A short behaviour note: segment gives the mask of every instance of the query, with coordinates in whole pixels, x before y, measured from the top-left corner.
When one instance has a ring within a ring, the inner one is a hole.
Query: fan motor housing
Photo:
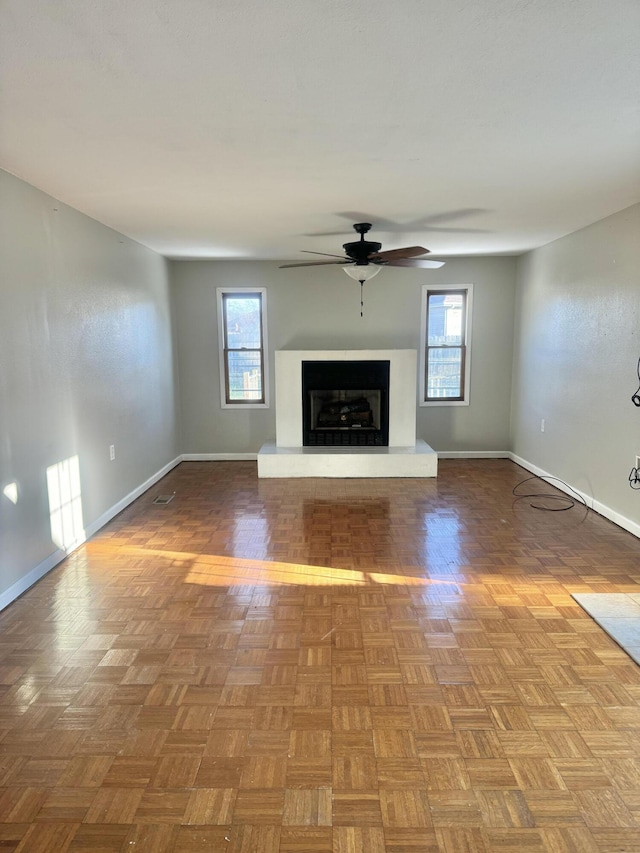
[[[343,244],[343,248],[347,256],[358,262],[366,262],[370,255],[375,254],[380,251],[382,243],[361,240]]]

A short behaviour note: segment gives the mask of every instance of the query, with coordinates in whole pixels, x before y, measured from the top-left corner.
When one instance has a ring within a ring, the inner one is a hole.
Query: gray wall
[[[630,398],[638,386],[637,366],[640,353],[640,204],[519,258],[515,330],[515,351],[512,403],[512,450],[520,457],[574,486],[632,521],[640,522],[640,492],[631,491],[627,478],[640,450],[640,409],[633,406]],[[545,420],[545,433],[540,430],[541,419]]]
[[[47,469],[77,455],[79,460],[83,524],[86,528],[133,490],[176,457],[179,442],[167,263],[164,259],[4,172],[0,174],[0,594],[53,556],[58,549],[51,536]],[[19,500],[14,504],[2,491],[15,482]],[[109,444],[116,446],[116,461],[109,462]]]
[[[184,453],[257,452],[264,442],[275,437],[275,410],[222,410],[220,403],[217,327],[216,287],[267,287],[271,383],[273,393],[273,351],[283,349],[419,348],[422,284],[474,284],[471,394],[469,407],[419,407],[417,435],[439,451],[508,451],[516,258],[507,257],[451,259],[440,271],[425,271],[387,268],[365,286],[364,318],[360,318],[358,283],[349,279],[339,267],[281,270],[272,262],[175,261],[170,265],[177,333]]]

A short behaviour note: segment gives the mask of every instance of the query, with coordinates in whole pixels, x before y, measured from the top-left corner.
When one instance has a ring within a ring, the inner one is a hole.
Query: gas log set
[[[371,428],[373,424],[373,413],[369,402],[365,397],[347,402],[337,400],[331,401],[324,405],[318,413],[317,422],[317,428]]]

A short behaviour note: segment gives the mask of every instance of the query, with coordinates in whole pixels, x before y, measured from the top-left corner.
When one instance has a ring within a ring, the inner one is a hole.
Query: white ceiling
[[[370,237],[388,248],[418,243],[440,256],[523,252],[640,201],[640,2],[634,0],[310,0],[0,0],[0,166],[83,212],[169,257],[310,259],[300,249],[334,252],[355,236],[350,224],[364,219],[375,223]]]

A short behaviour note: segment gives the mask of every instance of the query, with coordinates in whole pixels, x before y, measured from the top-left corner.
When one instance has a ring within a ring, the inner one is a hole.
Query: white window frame
[[[470,405],[471,348],[472,334],[473,299],[473,284],[457,284],[437,285],[431,284],[422,286],[420,342],[419,393],[418,405],[425,407],[464,406]],[[446,291],[462,291],[466,291],[465,346],[464,391],[464,400],[426,400],[426,360],[427,338],[427,317],[428,299],[430,293]]]
[[[267,330],[267,289],[260,287],[223,287],[217,288],[218,344],[220,380],[220,388],[221,408],[226,409],[240,410],[249,409],[262,409],[269,408],[269,356]],[[240,293],[251,294],[261,294],[261,308],[264,402],[227,401],[227,374],[225,360],[224,344],[225,340],[223,297]]]

